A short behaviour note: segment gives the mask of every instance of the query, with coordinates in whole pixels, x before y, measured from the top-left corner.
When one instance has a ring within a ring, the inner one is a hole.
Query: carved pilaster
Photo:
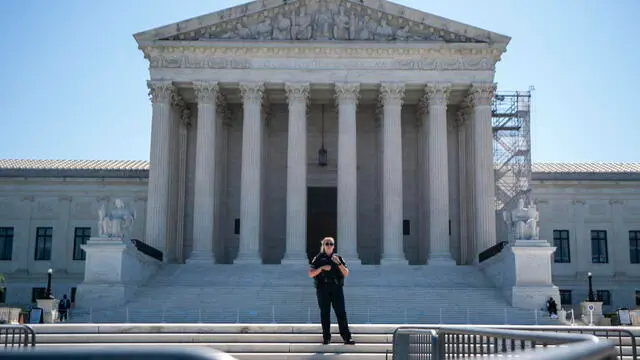
[[[172,100],[177,90],[170,80],[151,80],[146,82],[148,87],[150,99],[152,103],[170,103]]]

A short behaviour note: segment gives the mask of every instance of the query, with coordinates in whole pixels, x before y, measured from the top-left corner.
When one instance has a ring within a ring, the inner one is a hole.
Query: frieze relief
[[[420,70],[443,71],[485,70],[494,71],[498,56],[491,49],[475,52],[456,51],[452,49],[401,49],[341,48],[281,48],[265,47],[249,49],[211,48],[184,47],[166,47],[144,48],[146,55],[150,62],[150,68],[223,69],[257,69],[268,70],[275,69],[294,70],[298,69],[305,70]],[[234,50],[251,50],[246,52]]]
[[[231,19],[163,39],[164,40],[259,40],[315,40],[324,41],[331,40],[346,41],[350,40],[363,41],[421,41],[467,43],[484,42],[473,38],[444,29],[439,28],[357,4],[347,0],[305,0],[292,3]]]

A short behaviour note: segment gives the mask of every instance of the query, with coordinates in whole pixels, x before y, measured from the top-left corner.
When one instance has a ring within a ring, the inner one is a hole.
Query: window
[[[603,305],[611,305],[611,295],[609,290],[597,290],[596,294],[596,298],[598,302],[599,301],[603,302]]]
[[[553,235],[554,245],[556,248],[554,255],[554,263],[570,263],[571,261],[570,255],[569,230],[553,230]]]
[[[0,227],[0,260],[12,260],[12,254],[14,231],[14,227]]]
[[[640,264],[640,231],[629,231],[629,237],[630,259],[630,264]]]
[[[560,289],[559,291],[560,295],[560,299],[561,305],[570,305],[573,303],[572,300],[572,291],[570,290],[566,290]]]
[[[635,302],[636,306],[640,306],[640,290],[636,290],[635,293]]]
[[[36,288],[32,288],[32,300],[31,298],[32,303],[35,303],[37,299],[44,299],[46,294],[46,288],[38,287]]]
[[[91,236],[91,227],[76,227],[74,233],[74,243],[73,256],[73,260],[85,260],[86,256],[85,252],[81,246],[87,243],[87,242]]]
[[[5,287],[1,287],[0,290],[0,303],[6,303],[6,298],[7,288]]]
[[[599,263],[604,264],[608,263],[607,238],[607,232],[603,230],[592,230],[591,233],[592,260],[592,263]]]
[[[72,287],[71,290],[70,297],[69,297],[71,302],[74,303],[75,303],[75,301],[77,289],[76,287]]]
[[[35,249],[34,260],[51,260],[52,238],[53,227],[39,227],[37,228]]]

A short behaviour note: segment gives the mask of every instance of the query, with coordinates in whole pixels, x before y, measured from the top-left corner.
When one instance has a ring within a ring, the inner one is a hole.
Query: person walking
[[[335,240],[331,237],[325,237],[321,242],[321,246],[319,254],[312,259],[308,272],[308,276],[314,279],[318,304],[320,309],[321,320],[323,336],[323,344],[330,344],[331,340],[330,319],[330,312],[332,305],[334,310],[338,323],[340,333],[345,345],[355,345],[349,327],[345,307],[344,295],[343,290],[344,280],[349,274],[349,270],[343,259],[335,253]]]

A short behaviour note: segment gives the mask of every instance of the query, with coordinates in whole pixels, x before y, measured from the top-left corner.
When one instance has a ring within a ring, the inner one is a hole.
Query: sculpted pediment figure
[[[282,41],[368,41],[470,43],[508,43],[508,37],[409,8],[383,0],[367,2],[366,5],[357,0],[291,0],[284,2],[280,0],[261,0],[227,9],[203,16],[134,35],[138,42],[158,40],[181,41],[225,40]]]

